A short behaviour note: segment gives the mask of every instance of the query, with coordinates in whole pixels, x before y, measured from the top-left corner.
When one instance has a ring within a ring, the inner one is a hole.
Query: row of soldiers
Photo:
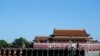
[[[0,49],[0,55],[3,56],[84,56],[85,55],[85,51],[83,49],[79,50],[81,49],[70,47],[72,48],[64,48],[66,49],[62,48],[50,49],[39,49],[27,48],[21,49],[23,48],[19,49]]]

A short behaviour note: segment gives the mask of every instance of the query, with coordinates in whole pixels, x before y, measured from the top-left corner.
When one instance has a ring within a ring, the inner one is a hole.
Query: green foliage
[[[33,46],[33,43],[26,40],[25,38],[21,37],[16,39],[11,43],[10,44],[8,43],[4,40],[0,40],[0,48],[13,48],[11,47],[18,48],[29,48]]]
[[[0,40],[0,48],[5,48],[9,47],[9,44],[4,40]]]
[[[22,48],[29,47],[30,46],[30,42],[28,42],[25,38],[21,37],[17,39],[16,39],[12,42],[12,46],[18,48]]]

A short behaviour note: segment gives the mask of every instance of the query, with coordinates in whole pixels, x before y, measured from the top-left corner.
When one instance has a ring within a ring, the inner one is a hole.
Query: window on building
[[[42,40],[39,42],[43,43],[46,43],[46,40]]]
[[[46,43],[46,40],[44,40],[44,43]]]
[[[45,41],[42,40],[39,42],[43,43]]]

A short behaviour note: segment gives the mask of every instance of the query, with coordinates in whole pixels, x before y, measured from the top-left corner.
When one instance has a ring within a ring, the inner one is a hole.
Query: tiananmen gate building
[[[34,42],[34,46],[33,44],[34,48],[64,48],[69,47],[67,48],[72,47],[77,47],[78,44],[79,48],[83,48],[88,51],[96,51],[94,50],[99,51],[100,51],[100,42],[97,41],[99,40],[95,40],[89,36],[91,35],[87,33],[85,29],[73,30],[68,30],[58,29],[54,29],[53,34],[52,34],[49,36],[36,36]]]

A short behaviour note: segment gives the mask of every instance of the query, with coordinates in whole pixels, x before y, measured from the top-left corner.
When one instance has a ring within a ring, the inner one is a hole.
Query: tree
[[[30,42],[28,48],[33,48],[34,42]]]
[[[17,39],[16,39],[12,42],[12,46],[17,48],[21,48],[28,47],[30,43],[25,39],[25,38],[21,37]]]
[[[0,48],[5,48],[9,47],[9,44],[4,40],[0,40]]]

